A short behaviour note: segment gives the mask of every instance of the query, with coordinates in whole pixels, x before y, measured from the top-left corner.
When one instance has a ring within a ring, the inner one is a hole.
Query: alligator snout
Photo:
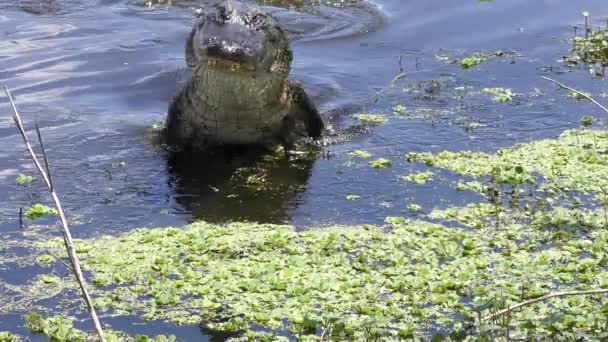
[[[234,42],[223,42],[221,43],[213,44],[206,46],[206,55],[209,57],[228,60],[240,63],[254,63],[256,59],[256,51],[250,47],[246,47]]]

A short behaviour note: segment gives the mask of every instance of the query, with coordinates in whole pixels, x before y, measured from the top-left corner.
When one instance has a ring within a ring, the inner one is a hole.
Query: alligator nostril
[[[221,19],[222,21],[226,21],[230,20],[230,14],[228,10],[224,7],[220,7],[218,10],[218,15],[220,20]]]
[[[215,45],[209,45],[206,50],[207,50],[207,54],[211,56],[217,56],[221,54],[222,53],[222,49],[220,45]]]

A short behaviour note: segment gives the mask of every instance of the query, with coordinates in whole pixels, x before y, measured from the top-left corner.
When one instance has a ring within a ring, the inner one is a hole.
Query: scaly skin
[[[294,8],[298,9],[316,6],[326,6],[339,8],[361,4],[361,0],[251,0],[258,5],[271,6],[283,8]],[[169,5],[185,7],[189,7],[196,6],[201,3],[206,4],[219,2],[222,0],[145,0],[141,0],[141,3],[153,5]]]
[[[193,72],[192,78],[175,98],[168,111],[166,130],[169,144],[181,148],[203,149],[212,145],[253,144],[271,145],[278,143],[290,145],[297,139],[297,123],[302,121],[308,135],[315,138],[320,136],[323,123],[318,111],[301,86],[288,80],[292,57],[286,36],[273,16],[262,12],[257,7],[231,0],[214,5],[203,13],[194,27],[186,43],[186,59]]]

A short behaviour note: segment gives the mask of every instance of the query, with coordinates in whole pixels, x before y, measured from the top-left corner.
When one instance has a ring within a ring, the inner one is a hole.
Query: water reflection
[[[53,15],[58,15],[76,12],[81,10],[89,6],[91,0],[3,0],[0,4],[0,9],[16,9],[36,16]]]
[[[170,184],[174,191],[176,202],[192,213],[192,219],[203,219],[207,221],[225,221],[228,217],[232,220],[241,220],[261,222],[284,223],[290,221],[290,211],[298,202],[300,195],[306,190],[315,158],[308,158],[304,155],[281,156],[271,155],[256,148],[231,148],[211,153],[194,155],[190,153],[169,153],[167,160],[167,166],[170,177]]]

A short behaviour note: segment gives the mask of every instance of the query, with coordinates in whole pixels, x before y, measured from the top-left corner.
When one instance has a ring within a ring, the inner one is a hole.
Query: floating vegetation
[[[361,196],[354,194],[349,194],[345,196],[346,199],[351,201],[355,201],[360,199],[361,197]]]
[[[393,115],[394,114],[399,115],[403,115],[407,113],[407,108],[404,106],[400,104],[396,105],[392,108]]]
[[[580,121],[581,126],[586,127],[587,127],[591,126],[594,122],[594,118],[591,116],[586,115],[582,117]]]
[[[377,159],[369,162],[370,166],[373,168],[379,169],[380,168],[387,168],[392,166],[392,162],[389,160],[385,158],[379,158]]]
[[[470,57],[467,57],[460,60],[460,64],[462,68],[467,69],[480,64],[484,63],[487,59],[487,57],[482,54],[477,54]]]
[[[598,64],[602,66],[608,66],[608,29],[600,30],[593,32],[591,28],[588,28],[589,31],[585,37],[575,37],[573,40],[573,49],[583,62],[590,64]]]
[[[407,158],[411,161],[421,161],[427,165],[449,169],[461,175],[468,175],[476,177],[490,176],[493,184],[506,184],[514,186],[537,183],[536,174],[542,177],[544,188],[552,185],[560,187],[568,191],[580,191],[591,194],[597,194],[603,186],[608,189],[608,158],[608,132],[584,129],[566,130],[558,139],[548,139],[517,145],[513,148],[503,149],[492,155],[480,152],[463,151],[459,152],[442,152],[437,154],[423,153],[410,153]]]
[[[36,261],[40,264],[44,264],[42,265],[49,264],[55,259],[50,255],[46,254],[44,255],[42,255],[37,258],[36,257]]]
[[[31,183],[35,178],[32,176],[27,175],[23,174],[19,174],[17,178],[16,179],[16,183],[19,185],[27,185]]]
[[[550,235],[532,226],[514,225],[505,229],[483,226],[476,231],[464,231],[426,222],[393,217],[387,219],[388,228],[375,226],[331,227],[297,233],[289,226],[237,223],[215,225],[199,222],[182,229],[143,229],[118,237],[104,237],[76,242],[85,260],[84,265],[95,277],[97,305],[106,310],[141,314],[147,319],[166,319],[179,323],[203,323],[208,329],[250,336],[249,330],[268,329],[277,333],[289,331],[300,339],[314,337],[320,330],[338,340],[360,340],[375,336],[387,341],[416,337],[424,338],[439,332],[462,331],[478,317],[495,308],[524,299],[537,297],[556,289],[608,286],[608,275],[603,262],[608,242],[608,234],[600,230],[582,238],[571,237],[567,244],[548,244]],[[605,321],[601,296],[571,300],[567,298],[555,299],[551,305],[540,302],[512,313],[509,324],[512,334],[518,331],[541,337],[566,336],[577,329],[584,329],[589,333],[599,333]],[[562,311],[553,325],[541,324],[537,315],[550,315]],[[437,327],[430,329],[427,321],[434,321]],[[572,279],[578,279],[579,285],[572,284]],[[492,210],[482,215],[493,215]]]
[[[356,116],[357,119],[364,122],[376,124],[383,124],[387,122],[386,118],[380,115],[362,114],[360,114]]]
[[[560,137],[521,144],[492,153],[472,152],[409,153],[408,161],[424,163],[427,167],[447,169],[467,179],[456,183],[456,190],[476,192],[482,200],[459,207],[433,208],[426,221],[389,217],[384,225],[335,226],[298,232],[292,226],[245,223],[213,224],[198,222],[183,228],[140,229],[118,237],[106,236],[76,241],[76,248],[84,260],[83,268],[93,276],[95,306],[112,315],[135,315],[150,320],[163,319],[179,324],[202,324],[205,330],[221,332],[240,340],[267,340],[280,339],[319,340],[321,335],[330,340],[469,340],[499,340],[508,335],[512,339],[557,340],[603,340],[606,329],[606,296],[599,295],[554,297],[549,301],[539,301],[510,312],[507,319],[484,320],[493,313],[515,303],[561,291],[608,288],[606,257],[608,246],[608,132],[588,129],[566,130]],[[35,279],[37,286],[59,288],[67,282],[53,274]],[[63,318],[54,320],[65,336],[79,336]],[[63,249],[59,239],[44,243],[44,249],[51,251]],[[413,179],[431,179],[434,169],[409,175]],[[410,202],[405,209],[419,213],[423,207]]]
[[[586,98],[591,97],[591,94],[587,92],[582,92],[582,94],[578,92],[572,91],[568,91],[567,97],[578,100],[588,99]]]
[[[364,159],[369,159],[373,156],[372,155],[370,152],[363,150],[355,150],[349,153],[349,155],[353,157]]]
[[[53,274],[42,274],[44,275],[40,275],[39,278],[43,283],[48,284],[58,284],[61,282],[61,278]]]
[[[52,208],[49,207],[39,203],[35,204],[24,213],[24,216],[30,219],[37,219],[45,215],[54,216],[58,215],[58,211],[56,209]]]
[[[418,212],[422,210],[422,207],[419,205],[415,203],[409,203],[406,207],[407,210],[410,211],[414,212]]]
[[[3,331],[1,331],[0,334],[0,342],[15,342],[19,340],[17,337],[9,332]]]
[[[402,179],[409,182],[413,182],[419,184],[424,184],[428,181],[433,179],[432,178],[434,174],[432,171],[425,171],[423,172],[413,173],[406,176],[403,176]]]
[[[165,121],[157,121],[152,125],[152,129],[155,131],[161,131],[165,129]]]
[[[502,103],[511,101],[513,98],[514,94],[510,88],[494,87],[492,88],[485,88],[481,91],[483,92],[494,96],[494,101]]]
[[[486,62],[489,58],[496,57],[501,57],[505,56],[505,52],[501,50],[497,50],[491,53],[476,53],[469,57],[463,58],[459,61],[459,63],[463,69],[468,69],[475,66]]]
[[[74,318],[57,315],[47,318],[36,312],[31,312],[24,317],[27,329],[32,333],[45,335],[54,341],[84,342],[94,340],[96,336],[95,337],[83,331],[73,327]],[[160,335],[155,338],[151,338],[144,335],[138,335],[131,337],[123,333],[105,329],[106,338],[108,342],[175,342],[176,338],[172,335],[170,336]],[[2,340],[2,334],[0,331],[0,341],[15,341],[17,340]]]

